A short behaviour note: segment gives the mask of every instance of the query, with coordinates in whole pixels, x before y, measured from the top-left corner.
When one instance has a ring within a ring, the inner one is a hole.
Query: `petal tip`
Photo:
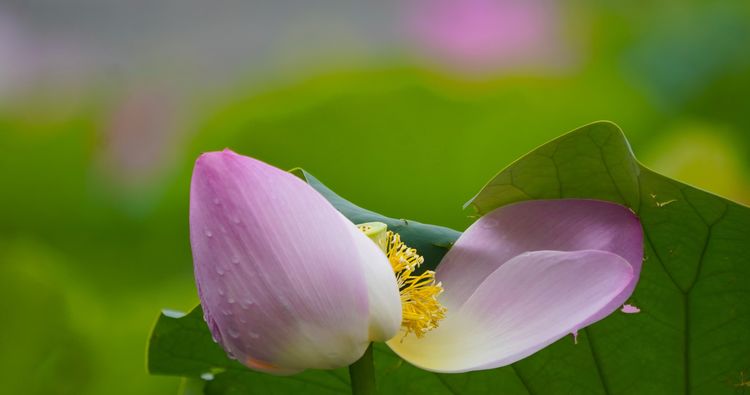
[[[636,306],[629,304],[624,304],[620,310],[620,311],[626,314],[635,314],[640,312],[642,310]]]
[[[223,152],[217,151],[210,151],[208,152],[201,153],[198,157],[195,162],[195,167],[197,168],[205,166],[209,166],[213,164],[217,161],[221,159]]]

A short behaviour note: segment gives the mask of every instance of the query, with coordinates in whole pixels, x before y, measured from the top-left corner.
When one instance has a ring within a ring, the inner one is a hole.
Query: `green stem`
[[[361,358],[349,366],[349,370],[352,392],[353,395],[376,395],[377,393],[375,383],[375,379],[373,359],[373,353],[372,344],[370,344]]]

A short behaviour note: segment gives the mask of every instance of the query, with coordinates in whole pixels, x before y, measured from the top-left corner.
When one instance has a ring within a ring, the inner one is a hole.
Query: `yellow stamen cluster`
[[[439,321],[445,318],[446,309],[438,302],[437,297],[443,290],[441,283],[436,282],[434,271],[425,271],[415,276],[414,271],[424,262],[424,258],[417,254],[416,249],[410,248],[401,241],[399,235],[388,230],[386,236],[385,251],[395,273],[400,292],[402,307],[402,320],[403,336],[406,337],[409,333],[413,333],[419,338],[429,331],[437,327]]]

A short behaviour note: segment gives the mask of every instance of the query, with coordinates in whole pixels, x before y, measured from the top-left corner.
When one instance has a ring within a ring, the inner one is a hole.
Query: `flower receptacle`
[[[380,222],[369,222],[356,225],[366,236],[368,236],[385,254],[387,246],[387,224]]]

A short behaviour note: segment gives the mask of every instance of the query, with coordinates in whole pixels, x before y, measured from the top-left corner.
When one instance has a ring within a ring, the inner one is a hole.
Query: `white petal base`
[[[628,285],[633,275],[633,268],[625,259],[609,252],[586,250],[573,252],[551,251],[538,251],[525,253],[511,259],[490,274],[460,306],[450,309],[440,327],[428,333],[421,340],[412,335],[404,339],[397,337],[388,341],[388,345],[405,360],[425,370],[449,373],[495,368],[516,362],[567,335],[593,314],[602,309]]]

